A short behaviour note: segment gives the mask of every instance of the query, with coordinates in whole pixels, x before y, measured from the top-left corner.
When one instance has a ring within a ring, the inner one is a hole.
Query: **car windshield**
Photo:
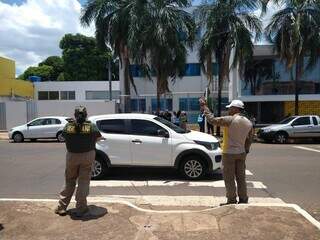
[[[289,117],[279,122],[279,124],[286,124],[290,122],[296,118],[294,117]]]
[[[160,122],[173,130],[178,133],[182,133],[182,134],[190,132],[189,130],[185,130],[174,124],[164,119],[159,117],[155,117],[154,119]]]

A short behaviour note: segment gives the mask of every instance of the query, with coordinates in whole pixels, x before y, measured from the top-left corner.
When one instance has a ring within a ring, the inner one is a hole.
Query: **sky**
[[[7,57],[16,61],[16,75],[23,73],[28,66],[35,66],[49,56],[56,55],[61,55],[61,51],[59,47],[59,40],[67,33],[80,33],[89,36],[94,36],[94,27],[84,28],[80,25],[79,20],[81,8],[81,4],[85,4],[86,0],[0,0],[0,56]],[[202,0],[194,0],[193,3],[195,5],[199,4]]]

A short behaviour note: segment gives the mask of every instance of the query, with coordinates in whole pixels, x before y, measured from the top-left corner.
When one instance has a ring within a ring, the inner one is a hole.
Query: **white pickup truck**
[[[295,139],[300,138],[311,138],[316,140],[320,140],[320,120],[319,116],[313,115],[305,115],[303,116],[292,116],[283,120],[278,124],[274,124],[260,129],[257,134],[258,138],[265,140],[266,142],[270,142],[274,141],[278,143],[286,143],[289,138]]]

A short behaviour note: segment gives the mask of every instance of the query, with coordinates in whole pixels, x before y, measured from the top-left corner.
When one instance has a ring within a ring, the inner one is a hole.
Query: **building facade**
[[[294,115],[295,85],[295,72],[290,72],[275,54],[274,49],[272,45],[255,46],[253,61],[246,68],[244,76],[240,76],[237,70],[231,71],[230,92],[230,99],[240,99],[245,102],[248,110],[257,120],[258,123],[273,123],[278,121],[289,115]],[[299,83],[300,92],[299,97],[299,115],[310,114],[320,115],[320,61],[312,70],[305,71]]]

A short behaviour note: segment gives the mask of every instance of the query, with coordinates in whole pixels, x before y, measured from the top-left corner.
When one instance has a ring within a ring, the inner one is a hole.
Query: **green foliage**
[[[43,66],[35,67],[30,67],[25,71],[23,75],[23,79],[28,79],[29,76],[36,76],[41,77],[42,81],[50,81],[52,78],[53,71],[53,67],[52,66],[42,65]]]
[[[57,79],[57,81],[65,81],[64,73],[62,73],[64,72],[60,73]]]
[[[56,81],[58,77],[63,71],[64,66],[63,65],[63,61],[61,57],[57,56],[51,56],[49,57],[42,62],[38,64],[40,65],[38,66],[44,66],[42,65],[50,66],[54,69],[53,70],[51,77],[51,81]]]
[[[64,64],[64,80],[69,81],[84,81],[105,80],[108,78],[106,68],[107,63],[110,58],[110,52],[100,50],[97,46],[95,38],[85,36],[80,34],[73,35],[71,34],[66,34],[60,42],[60,47],[62,50],[62,56]],[[63,78],[61,76],[60,80]]]

